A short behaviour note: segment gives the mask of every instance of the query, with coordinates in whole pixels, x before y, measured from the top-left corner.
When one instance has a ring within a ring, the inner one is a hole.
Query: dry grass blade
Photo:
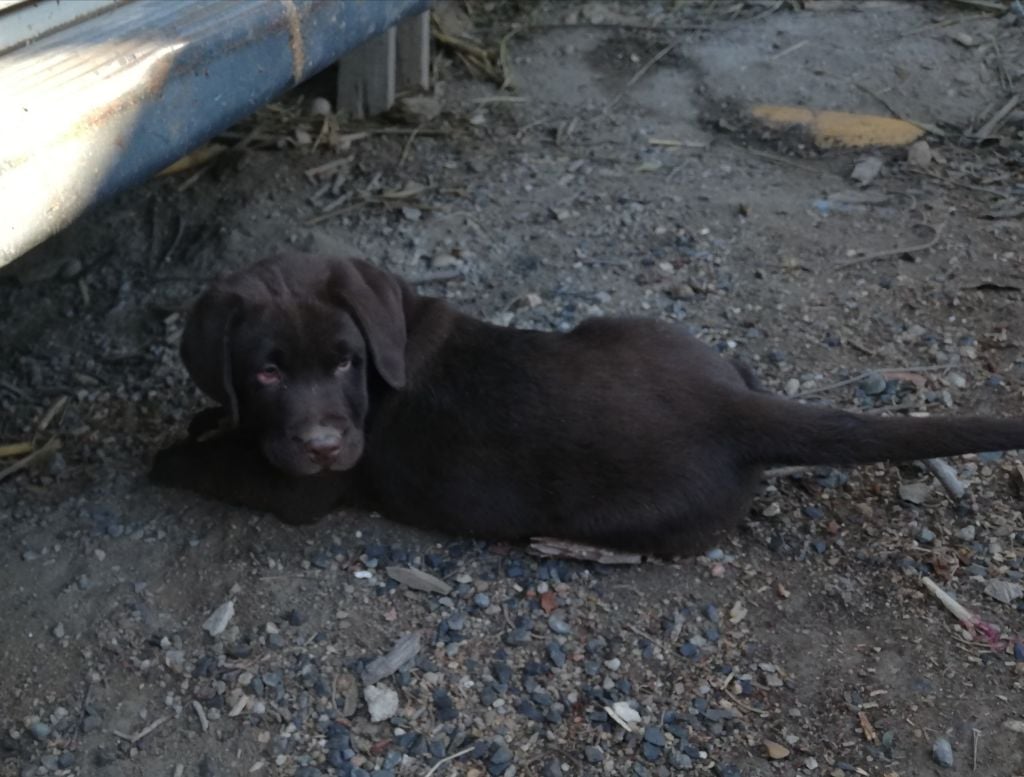
[[[5,458],[11,458],[31,453],[34,449],[33,443],[28,441],[0,445],[0,459]]]
[[[54,437],[39,449],[35,450],[13,464],[0,471],[0,483],[11,476],[30,466],[37,461],[46,457],[54,453],[59,450],[61,446],[61,442],[58,437]]]

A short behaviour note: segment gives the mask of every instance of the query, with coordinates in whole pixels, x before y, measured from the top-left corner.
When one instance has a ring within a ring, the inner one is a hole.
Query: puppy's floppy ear
[[[378,373],[393,388],[402,388],[406,383],[405,350],[407,336],[402,293],[402,283],[397,277],[374,266],[366,261],[355,259],[338,259],[331,262],[328,289],[331,298],[351,313],[362,330]]]
[[[233,383],[231,355],[231,335],[242,313],[242,299],[240,295],[214,287],[204,292],[195,303],[188,316],[181,343],[181,355],[184,363],[193,380],[203,392],[226,408],[235,427],[238,423],[238,403]]]

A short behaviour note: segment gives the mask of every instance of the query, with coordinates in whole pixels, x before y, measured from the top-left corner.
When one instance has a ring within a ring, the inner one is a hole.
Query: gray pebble
[[[923,527],[918,533],[917,537],[918,541],[924,544],[930,544],[934,542],[936,538],[936,534],[926,527]]]
[[[102,725],[102,719],[97,715],[87,715],[83,721],[82,726],[84,732],[88,733],[99,729]]]
[[[932,756],[934,761],[941,766],[948,768],[953,766],[954,761],[952,745],[946,738],[939,738],[934,741],[932,748]]]
[[[876,372],[871,372],[860,382],[860,387],[867,395],[872,396],[881,394],[886,390],[887,383],[884,377],[880,374]]]
[[[505,765],[512,762],[513,754],[509,748],[504,745],[500,745],[490,757],[490,763],[497,766],[500,765]]]
[[[505,634],[503,639],[506,645],[511,646],[521,646],[529,643],[530,639],[530,632],[525,628],[517,628],[512,631]]]
[[[714,548],[709,550],[705,554],[706,558],[712,561],[719,561],[723,559],[725,554],[723,550],[719,548]]]
[[[692,759],[685,753],[680,750],[671,750],[668,755],[668,762],[670,766],[676,769],[689,770],[693,768]]]
[[[591,745],[584,748],[584,755],[588,762],[592,764],[599,764],[603,762],[604,758],[604,753],[600,747]]]
[[[976,527],[973,523],[963,527],[957,531],[956,536],[960,539],[966,542],[970,542],[974,541],[976,534]]]
[[[485,608],[490,606],[490,597],[485,593],[477,593],[473,598],[473,603],[477,606],[481,608]]]
[[[563,635],[567,635],[571,633],[571,628],[566,622],[561,614],[557,613],[553,613],[548,620],[549,629],[556,634]]]
[[[647,743],[659,748],[664,747],[666,743],[664,736],[661,730],[654,726],[649,726],[645,728],[644,739]]]
[[[51,729],[49,725],[41,721],[37,721],[28,727],[29,732],[34,739],[41,742],[47,740],[51,732]]]
[[[565,653],[561,646],[556,642],[552,642],[547,645],[548,658],[553,665],[559,668],[564,666],[567,658]]]

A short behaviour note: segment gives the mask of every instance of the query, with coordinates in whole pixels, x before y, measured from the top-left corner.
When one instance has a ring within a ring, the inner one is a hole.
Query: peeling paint
[[[295,84],[301,83],[305,67],[305,51],[299,14],[294,0],[281,0],[285,10],[289,28],[289,45],[292,56],[292,66],[293,80]]]

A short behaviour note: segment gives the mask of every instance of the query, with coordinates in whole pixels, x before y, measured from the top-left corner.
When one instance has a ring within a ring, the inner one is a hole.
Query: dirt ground
[[[147,460],[202,404],[176,354],[184,310],[205,281],[281,246],[366,256],[476,315],[512,326],[565,330],[589,315],[638,313],[677,321],[723,351],[745,357],[771,389],[860,411],[1021,414],[1024,373],[1021,252],[1023,112],[1013,106],[980,134],[1024,79],[1024,20],[950,2],[724,2],[472,4],[475,37],[495,44],[506,32],[508,90],[473,74],[450,46],[436,61],[442,111],[415,131],[409,120],[341,128],[313,146],[324,121],[286,103],[225,138],[247,137],[206,169],[159,178],[98,209],[10,271],[0,285],[0,443],[61,441],[59,452],[0,482],[0,775],[639,775],[1024,775],[1024,647],[1011,636],[1024,632],[1022,476],[1017,452],[951,459],[967,495],[957,501],[919,464],[789,473],[768,479],[748,523],[728,545],[695,559],[614,567],[532,556],[526,550],[416,532],[377,516],[343,512],[304,530],[146,483]],[[930,152],[909,162],[907,150],[820,150],[796,132],[766,132],[743,118],[760,101],[901,116],[927,125]],[[992,646],[967,635],[921,582],[926,575],[1012,638]],[[407,635],[419,635],[418,656],[375,683],[366,665]],[[451,591],[421,591],[391,578],[386,567],[417,567],[446,582]],[[235,613],[221,634],[210,636],[203,623],[228,600]],[[873,155],[883,166],[865,187],[850,177],[856,163]],[[371,722],[365,687],[384,718]]]

